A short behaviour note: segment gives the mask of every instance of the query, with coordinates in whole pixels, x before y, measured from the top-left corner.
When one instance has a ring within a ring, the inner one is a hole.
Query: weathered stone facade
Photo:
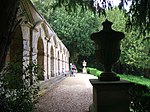
[[[33,5],[30,0],[21,0],[20,6],[18,11],[17,18],[20,22],[15,31],[13,35],[13,40],[6,60],[9,61],[13,60],[16,55],[18,60],[22,61],[23,59],[23,64],[28,64],[31,60],[34,61],[44,69],[44,71],[42,75],[44,80],[50,79],[51,77],[55,77],[62,74],[63,69],[63,67],[65,71],[69,71],[69,52],[65,46],[62,42],[57,36],[57,35],[50,26],[47,22],[38,12]]]

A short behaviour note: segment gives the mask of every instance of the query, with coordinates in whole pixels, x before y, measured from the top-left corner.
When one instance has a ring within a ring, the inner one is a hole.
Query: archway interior
[[[38,49],[37,56],[37,63],[40,69],[39,68],[38,76],[37,76],[39,80],[44,80],[44,47],[43,42],[41,38],[38,39],[37,51]]]
[[[9,50],[6,57],[6,64],[10,63],[9,66],[10,74],[8,74],[12,76],[8,78],[10,78],[11,79],[7,82],[9,83],[9,88],[14,89],[18,88],[22,88],[23,84],[23,70],[22,72],[23,66],[23,38],[21,28],[22,27],[18,26],[12,35],[12,40],[10,45]]]
[[[22,34],[21,27],[18,27],[15,32],[12,36],[12,40],[10,45],[9,52],[7,54],[6,59],[6,63],[11,62],[18,62],[22,64],[23,54],[23,39]]]
[[[54,77],[54,51],[52,46],[51,48],[51,52],[50,50],[51,58],[51,77]]]
[[[58,75],[60,75],[60,61],[59,50],[58,53]]]

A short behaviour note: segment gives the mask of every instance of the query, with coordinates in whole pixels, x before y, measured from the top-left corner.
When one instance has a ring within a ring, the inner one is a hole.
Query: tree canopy
[[[12,39],[11,40],[11,35],[14,30],[14,26],[16,25],[15,19],[16,17],[16,13],[19,5],[19,1],[21,0],[2,0],[0,6],[0,10],[1,16],[0,21],[1,25],[0,30],[0,52],[1,50],[0,57],[0,72],[3,67],[5,62],[6,54],[7,52]],[[121,0],[119,5],[120,9],[124,6],[125,3],[129,3],[127,2],[130,1],[132,2],[132,4],[128,13],[127,13],[129,20],[127,23],[128,26],[130,26],[138,28],[143,31],[150,31],[150,24],[149,26],[150,18],[150,0]],[[93,4],[95,0],[58,0],[54,0],[54,3],[56,3],[52,6],[56,7],[54,8],[63,6],[66,8],[64,9],[70,11],[75,11],[77,6],[81,6],[83,10],[89,9],[93,10],[94,13],[95,9],[94,7],[93,9]],[[108,2],[110,0],[100,0],[104,3]],[[100,10],[100,12],[103,12],[105,10]],[[42,2],[44,2],[44,0],[39,0]],[[50,1],[52,0],[48,0]],[[51,10],[50,8],[49,10]]]
[[[57,34],[58,36],[67,47],[70,53],[70,58],[71,62],[77,62],[79,54],[81,56],[88,56],[92,54],[94,50],[93,43],[90,39],[89,37],[92,32],[98,31],[99,26],[98,17],[94,16],[94,14],[89,10],[87,10],[84,14],[81,10],[81,8],[79,5],[78,8],[76,11],[76,13],[70,12],[66,12],[66,9],[65,11],[64,7],[56,9],[54,12],[49,11],[45,12],[47,13],[41,11],[43,15],[43,13],[44,13],[44,17],[47,18],[48,21],[51,25],[54,30]],[[47,10],[46,7],[47,6],[43,6],[45,10]]]
[[[76,8],[76,12],[71,11],[71,12],[66,11],[64,7],[58,8],[53,11],[52,10],[48,10],[51,4],[47,4],[46,1],[42,2],[38,1],[40,2],[36,2],[37,7],[41,13],[46,18],[65,45],[66,45],[70,52],[71,58],[71,62],[77,62],[77,60],[83,61],[82,57],[83,58],[87,60],[86,61],[92,65],[94,62],[94,56],[93,58],[94,50],[94,45],[90,39],[90,34],[99,30],[103,28],[101,24],[105,19],[106,17],[101,15],[100,17],[96,16],[99,14],[94,14],[88,9],[82,13],[82,9],[79,5],[77,10]],[[132,30],[127,31],[126,26],[126,22],[128,21],[128,17],[124,15],[126,12],[116,7],[110,10],[106,10],[107,15],[107,19],[113,22],[113,29],[124,32],[126,36],[126,37],[122,42],[121,46],[122,52],[120,60],[120,63],[125,64],[132,66],[136,66],[138,68],[146,68],[150,67],[149,62],[150,61],[149,56],[149,48],[150,50],[149,41],[149,37],[148,39],[149,34],[147,31],[145,35],[141,34],[140,35],[141,31],[138,29],[132,28]],[[78,65],[82,62],[78,63]],[[116,15],[117,13],[117,16],[113,16]]]
[[[132,2],[132,3],[130,7],[128,12],[126,13],[128,17],[128,21],[127,25],[131,27],[137,27],[135,28],[139,27],[139,28],[143,33],[146,30],[150,31],[150,24],[149,26],[150,18],[150,0],[120,0],[120,2],[118,6],[119,8],[124,10],[124,5],[127,4],[129,3],[127,2]],[[111,6],[111,2],[110,1],[112,0],[55,0],[55,4],[53,5],[54,9],[56,7],[60,7],[65,6],[66,10],[76,10],[76,6],[81,5],[84,11],[85,8],[86,9],[90,9],[94,12],[96,12],[104,14],[106,8],[110,6]],[[98,1],[101,1],[102,4],[99,9],[94,7],[94,3]]]

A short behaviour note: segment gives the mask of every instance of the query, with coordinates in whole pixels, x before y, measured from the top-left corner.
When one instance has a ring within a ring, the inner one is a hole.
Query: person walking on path
[[[36,112],[87,112],[89,111],[89,107],[92,103],[93,102],[92,97],[92,86],[89,81],[89,79],[97,78],[91,75],[85,74],[81,74],[77,73],[79,74],[75,77],[67,77],[62,81],[51,87],[43,96],[39,98],[39,101],[37,105],[36,106],[37,109]]]
[[[62,75],[65,76],[66,76],[65,70],[66,69],[62,68]]]
[[[70,64],[70,76],[74,76],[73,68],[73,64],[71,62]]]

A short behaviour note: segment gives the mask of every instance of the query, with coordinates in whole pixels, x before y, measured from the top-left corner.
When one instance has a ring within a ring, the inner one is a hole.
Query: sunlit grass
[[[117,74],[122,80],[126,80],[132,82],[134,82],[136,84],[144,85],[148,87],[149,89],[150,87],[150,79],[142,77],[143,76],[138,76],[123,74]],[[90,73],[91,74],[95,76],[99,77],[102,72],[103,71],[100,71],[94,68],[88,68],[88,69]]]
[[[150,79],[145,78],[141,76],[128,75],[124,74],[125,75],[119,74],[118,75],[121,79],[125,80],[136,83],[136,84],[145,85],[149,88],[150,88]]]

